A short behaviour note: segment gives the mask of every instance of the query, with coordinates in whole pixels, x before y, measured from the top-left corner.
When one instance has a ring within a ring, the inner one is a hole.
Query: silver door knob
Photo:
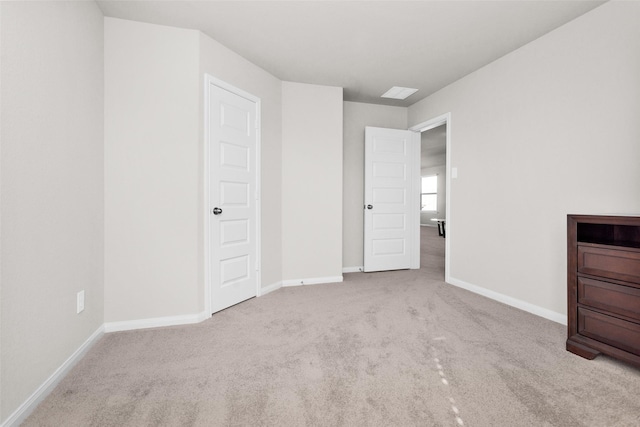
[[[223,212],[221,208],[215,207],[212,212],[213,212],[214,215],[219,215]]]

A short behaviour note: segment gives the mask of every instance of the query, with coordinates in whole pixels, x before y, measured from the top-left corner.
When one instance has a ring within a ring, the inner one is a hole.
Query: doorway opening
[[[451,219],[450,200],[452,172],[450,161],[451,153],[451,114],[447,113],[413,126],[409,130],[421,133],[420,153],[421,158],[419,179],[418,188],[422,188],[422,177],[437,177],[424,180],[427,187],[421,193],[420,230],[425,226],[438,227],[438,234],[429,233],[444,240],[445,251],[444,268],[444,281],[449,283],[450,271],[450,257],[452,229]],[[435,189],[428,186],[436,181]]]

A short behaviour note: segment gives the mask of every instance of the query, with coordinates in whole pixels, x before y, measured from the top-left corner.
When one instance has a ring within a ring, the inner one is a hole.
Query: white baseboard
[[[342,271],[344,273],[363,272],[363,266],[356,266],[352,267],[344,267]]]
[[[567,326],[567,316],[544,308],[515,298],[471,284],[449,276],[447,283],[468,290],[472,292],[511,306],[530,313]]]
[[[283,286],[283,283],[284,282],[280,281],[260,289],[258,296],[257,294],[258,297],[263,296],[271,292],[275,291],[279,289]]]
[[[311,278],[299,279],[295,279],[283,280],[282,285],[284,287],[294,286],[309,285],[319,284],[336,283],[343,282],[343,276],[331,276],[329,277]]]
[[[196,314],[187,315],[169,316],[165,317],[142,319],[128,321],[108,322],[104,323],[104,330],[106,333],[113,332],[160,327],[200,323],[212,316],[205,311]]]
[[[30,414],[56,386],[60,381],[87,352],[104,334],[104,326],[100,326],[63,364],[55,370],[51,376],[33,392],[29,398],[24,402],[2,423],[0,427],[16,427],[22,423]]]

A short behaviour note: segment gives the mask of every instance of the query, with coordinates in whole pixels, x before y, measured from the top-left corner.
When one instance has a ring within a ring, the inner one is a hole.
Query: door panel
[[[418,134],[409,131],[401,130],[367,127],[365,131],[365,199],[364,222],[365,226],[364,259],[364,272],[414,268],[412,254],[415,236],[419,233],[419,204],[417,190],[413,181],[417,180],[414,170],[416,163],[419,159]],[[418,155],[416,160],[416,146]]]
[[[249,221],[245,219],[241,219],[237,220],[220,220],[220,243],[222,247],[238,244],[249,244]]]
[[[226,168],[233,168],[245,171],[249,171],[249,158],[250,150],[246,147],[233,144],[226,142],[222,142],[220,155],[221,165]]]
[[[373,164],[374,170],[373,175],[379,178],[385,178],[406,179],[406,165],[398,163],[377,162]]]
[[[241,281],[248,279],[250,274],[250,261],[248,256],[242,255],[242,256],[224,259],[220,261],[220,265],[221,287],[223,288]]]
[[[257,232],[256,227],[257,209],[256,205],[257,165],[257,104],[253,101],[210,83],[209,103],[210,202],[209,211],[210,229],[211,303],[213,313],[255,296],[257,292]],[[214,208],[219,211],[216,215]]]
[[[373,213],[372,216],[372,222],[373,220],[372,228],[376,230],[404,230],[406,227],[406,220],[405,215],[401,214],[377,214]]]
[[[372,252],[374,256],[397,255],[405,255],[406,253],[405,238],[395,239],[386,239],[381,238],[373,240],[373,248]],[[409,268],[408,264],[407,266],[402,268]]]
[[[403,206],[407,205],[406,204],[406,188],[372,188],[372,200],[378,205],[392,205],[399,204]],[[406,180],[405,179],[401,179],[403,185]],[[376,177],[378,178],[387,178],[385,177]],[[404,211],[401,215],[405,215]],[[381,179],[377,180],[381,182]]]
[[[232,207],[243,208],[249,208],[249,198],[250,184],[241,182],[229,182],[221,181],[219,185],[220,189],[219,196],[220,199],[219,206],[228,208]]]

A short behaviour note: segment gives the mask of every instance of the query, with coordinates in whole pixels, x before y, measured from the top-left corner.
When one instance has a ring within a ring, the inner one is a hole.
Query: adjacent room
[[[386,426],[636,426],[640,423],[640,139],[640,2],[628,1],[380,1],[51,1],[0,1],[0,426],[277,425]],[[613,252],[618,267],[608,267]]]

